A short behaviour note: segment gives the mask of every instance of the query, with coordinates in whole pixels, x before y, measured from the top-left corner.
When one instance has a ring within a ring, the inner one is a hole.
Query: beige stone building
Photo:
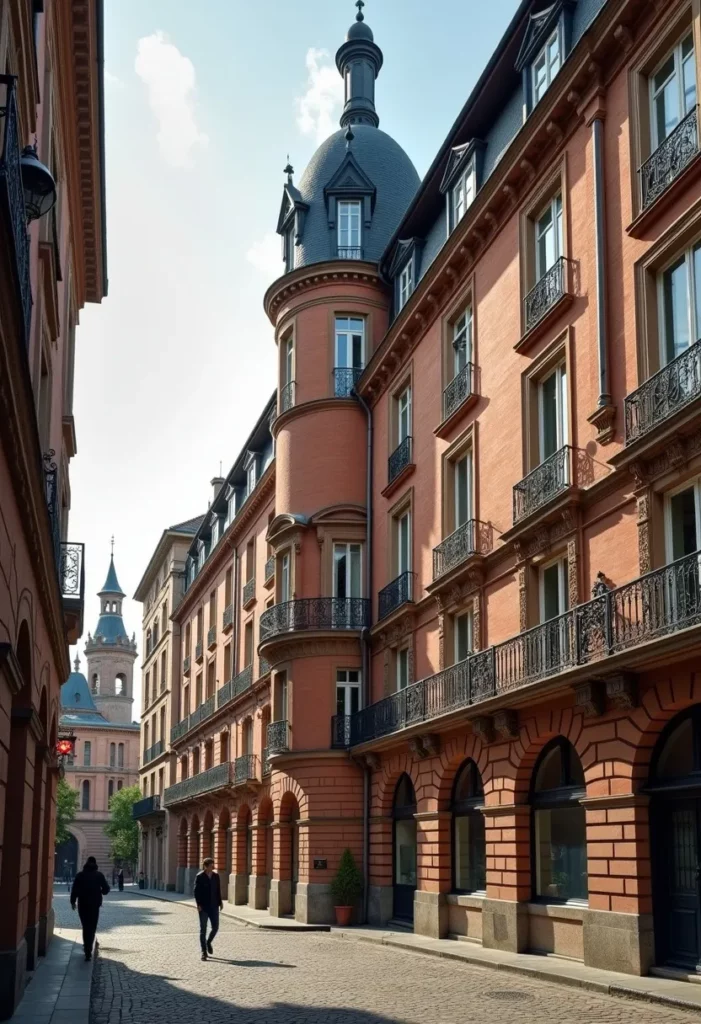
[[[201,516],[165,529],[133,597],[143,605],[143,639],[141,753],[139,779],[144,798],[134,807],[134,814],[141,824],[140,868],[149,887],[160,889],[175,889],[177,850],[177,828],[169,828],[168,815],[161,802],[165,788],[175,781],[173,757],[169,741],[170,728],[178,721],[177,709],[172,710],[172,697],[178,680],[180,640],[178,625],[170,618],[182,598],[187,551],[202,521]],[[215,480],[212,486],[219,486],[221,481]]]

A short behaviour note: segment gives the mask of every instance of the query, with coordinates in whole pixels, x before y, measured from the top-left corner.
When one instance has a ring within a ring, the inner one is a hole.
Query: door
[[[299,870],[299,831],[297,822],[293,821],[290,826],[291,832],[291,867],[290,871],[291,885],[291,912],[293,917],[295,916],[296,904],[296,898]]]
[[[699,551],[701,532],[701,491],[698,480],[691,486],[683,489],[668,497],[666,508],[666,533],[667,561],[675,564],[667,569],[664,577],[663,608],[658,608],[656,602],[650,601],[647,613],[651,620],[649,624],[653,629],[669,623],[681,623],[696,616],[701,603],[700,567],[696,559],[687,558]],[[660,621],[660,615],[664,615],[664,620]]]
[[[335,543],[333,551],[333,601],[332,622],[335,627],[346,628],[361,628],[363,624],[358,600],[362,595],[362,552],[361,545],[357,543]]]
[[[565,366],[561,365],[540,383],[538,390],[539,408],[539,447],[540,463],[544,462],[567,444],[567,395]],[[567,483],[564,479],[559,485]]]
[[[699,859],[700,846],[699,835],[701,800],[696,799],[664,800],[653,817],[653,836],[657,836],[657,888],[662,898],[657,900],[656,940],[658,960],[687,968],[701,969],[701,902],[699,890],[701,866]]]
[[[408,775],[404,774],[400,777],[395,793],[393,809],[394,826],[393,835],[393,916],[399,920],[413,921],[414,913],[414,895],[417,884],[417,857],[416,800],[412,783]]]
[[[359,378],[364,366],[364,320],[358,318],[340,317],[336,319],[335,360],[335,397],[349,397],[353,387]]]
[[[534,633],[537,640],[537,661],[530,667],[538,673],[547,673],[558,670],[567,663],[570,650],[570,618],[564,615],[568,606],[567,574],[568,570],[567,561],[562,559],[540,569],[540,617],[542,628]]]

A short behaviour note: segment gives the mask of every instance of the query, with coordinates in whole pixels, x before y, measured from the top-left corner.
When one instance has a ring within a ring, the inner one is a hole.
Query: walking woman
[[[91,959],[102,901],[102,897],[110,892],[110,887],[103,874],[99,871],[95,857],[87,857],[84,867],[75,877],[70,896],[71,908],[75,910],[77,901],[78,911],[82,926],[84,951],[86,962]]]

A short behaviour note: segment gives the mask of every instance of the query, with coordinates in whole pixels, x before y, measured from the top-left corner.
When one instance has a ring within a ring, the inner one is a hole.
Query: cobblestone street
[[[215,958],[203,963],[199,957],[196,913],[191,908],[113,892],[106,898],[98,933],[100,948],[93,983],[91,1024],[304,1024],[508,1024],[627,1024],[633,1016],[638,1024],[687,1024],[695,1018],[689,1012],[614,998],[536,980],[317,933],[274,933],[243,927],[223,916],[215,947]],[[77,923],[64,894],[54,897],[58,926],[74,929]]]

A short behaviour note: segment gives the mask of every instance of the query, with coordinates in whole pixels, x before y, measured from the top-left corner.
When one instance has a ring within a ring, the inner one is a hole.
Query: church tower
[[[97,708],[110,722],[126,724],[132,722],[133,686],[133,669],[137,654],[135,637],[129,638],[122,618],[122,603],[125,595],[118,582],[112,553],[106,580],[98,594],[100,601],[100,615],[94,633],[88,635],[85,650],[87,661],[87,674],[90,691]]]

